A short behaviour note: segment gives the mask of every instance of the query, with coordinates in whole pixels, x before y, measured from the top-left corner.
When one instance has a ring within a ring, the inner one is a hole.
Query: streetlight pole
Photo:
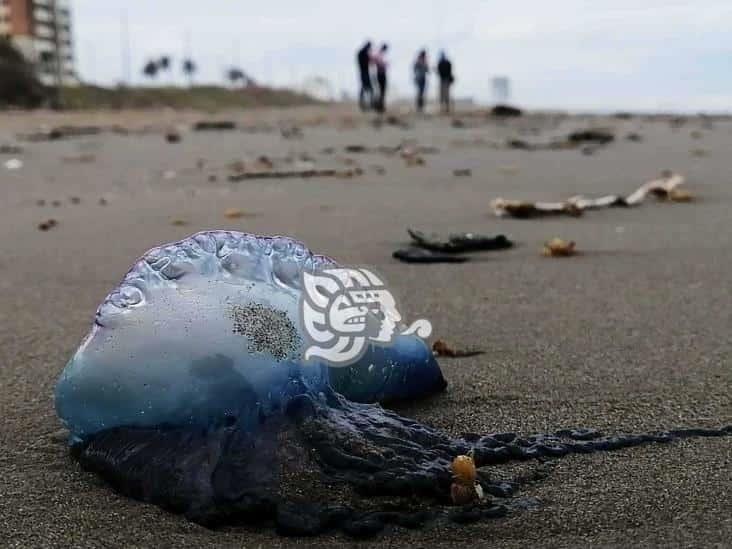
[[[63,76],[63,68],[62,51],[59,24],[59,16],[57,0],[52,0],[51,5],[54,45],[55,75],[55,89],[54,108],[61,109],[63,106],[62,96]]]

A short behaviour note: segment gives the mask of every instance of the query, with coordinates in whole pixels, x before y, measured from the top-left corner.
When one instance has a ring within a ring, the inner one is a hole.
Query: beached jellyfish
[[[500,515],[528,502],[510,499],[498,504],[491,497],[511,497],[520,483],[492,482],[480,467],[515,460],[608,450],[650,442],[665,442],[681,436],[722,436],[731,430],[693,430],[606,438],[591,430],[569,430],[523,438],[511,433],[455,438],[386,410],[373,402],[415,398],[441,391],[447,385],[427,345],[415,335],[399,335],[383,345],[371,344],[355,362],[337,370],[323,363],[303,360],[304,332],[299,312],[303,275],[336,264],[292,239],[217,231],[203,233],[147,252],[98,308],[92,329],[65,368],[56,387],[56,411],[71,434],[72,449],[82,466],[101,475],[120,493],[164,507],[205,525],[271,521],[282,534],[315,534],[334,527],[356,536],[372,535],[389,523],[415,528],[429,519],[447,517],[462,523]],[[469,455],[477,469],[469,487],[482,497],[461,499],[475,503],[455,508],[453,459]],[[367,502],[367,496],[381,496],[379,508]]]
[[[398,336],[387,346],[370,345],[359,361],[330,375],[327,366],[317,362],[303,363],[303,326],[298,309],[303,271],[314,272],[336,264],[328,258],[311,254],[304,245],[289,238],[258,236],[220,231],[195,234],[190,238],[151,250],[138,260],[119,285],[98,308],[92,330],[65,368],[56,390],[58,413],[75,438],[81,440],[102,430],[120,426],[196,425],[210,427],[237,422],[241,428],[251,430],[260,420],[280,410],[294,394],[321,392],[329,383],[352,400],[371,402],[412,398],[439,391],[446,386],[440,370],[427,345],[416,336]]]

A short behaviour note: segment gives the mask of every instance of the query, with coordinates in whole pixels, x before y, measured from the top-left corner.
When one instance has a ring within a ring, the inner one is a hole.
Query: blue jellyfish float
[[[303,321],[299,311],[303,275],[336,265],[330,258],[314,254],[294,239],[211,230],[146,252],[98,308],[93,327],[63,371],[56,387],[56,411],[69,432],[72,451],[85,469],[98,473],[120,493],[184,514],[189,519],[211,527],[222,524],[270,521],[282,534],[313,535],[336,527],[353,536],[372,535],[389,523],[412,528],[443,515],[461,523],[502,515],[511,510],[511,497],[520,483],[493,482],[483,471],[476,472],[476,497],[461,507],[454,506],[452,461],[456,456],[470,455],[478,467],[510,461],[612,449],[688,436],[729,434],[729,429],[677,431],[634,436],[604,437],[592,430],[569,430],[523,438],[511,433],[454,438],[382,408],[378,403],[419,398],[443,391],[447,384],[428,346],[415,335],[398,335],[385,345],[370,344],[358,360],[341,369],[303,359]],[[389,499],[381,508],[357,505],[369,495]]]

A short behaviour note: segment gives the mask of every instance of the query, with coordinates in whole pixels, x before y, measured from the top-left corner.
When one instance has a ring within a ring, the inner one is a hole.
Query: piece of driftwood
[[[684,183],[685,178],[681,175],[665,171],[660,177],[644,184],[628,196],[610,195],[594,198],[590,198],[580,195],[574,196],[562,202],[538,202],[511,200],[499,198],[492,201],[491,206],[495,214],[500,217],[506,216],[523,219],[555,215],[579,216],[586,210],[615,207],[629,207],[636,206],[642,203],[648,195],[652,195],[660,199],[681,202],[687,202],[692,200],[692,195],[679,187]]]
[[[327,169],[284,170],[271,170],[247,171],[230,174],[228,177],[229,181],[235,182],[244,180],[263,179],[307,178],[320,177],[341,177],[345,178],[354,177],[362,171],[357,169],[341,170],[329,168]]]

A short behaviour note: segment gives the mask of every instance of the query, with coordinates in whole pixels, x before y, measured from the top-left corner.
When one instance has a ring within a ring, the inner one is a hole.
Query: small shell
[[[689,202],[693,200],[693,195],[689,192],[683,189],[675,188],[668,192],[668,197],[671,201],[678,202]]]
[[[459,455],[452,462],[451,468],[457,482],[466,485],[472,486],[475,482],[477,475],[476,467],[472,457],[465,455]]]
[[[576,245],[574,241],[566,241],[559,238],[554,238],[544,244],[543,255],[551,257],[567,257],[575,254],[575,247]]]

